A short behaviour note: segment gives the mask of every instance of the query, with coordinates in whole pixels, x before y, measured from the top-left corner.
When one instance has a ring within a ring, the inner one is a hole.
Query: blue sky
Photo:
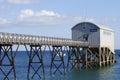
[[[15,33],[30,34],[44,36],[50,36],[67,38],[71,38],[71,28],[79,22],[88,21],[99,24],[100,25],[107,26],[108,28],[112,28],[115,32],[115,48],[119,48],[120,49],[120,8],[120,0],[0,0],[0,32],[8,32]]]

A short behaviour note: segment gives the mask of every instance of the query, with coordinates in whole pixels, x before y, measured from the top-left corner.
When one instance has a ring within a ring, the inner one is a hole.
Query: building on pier
[[[101,26],[88,22],[84,22],[80,23],[76,25],[72,28],[72,39],[76,41],[88,41],[89,45],[89,46],[94,47],[92,46],[97,47],[106,47],[110,48],[110,49],[114,54],[114,31],[111,29]]]
[[[94,58],[97,58],[92,61],[98,60],[96,61],[98,61],[100,66],[103,65],[113,62],[114,62],[114,55],[113,57],[114,53],[114,31],[111,29],[98,25],[95,24],[90,22],[82,22],[76,25],[72,28],[72,40],[77,41],[87,41],[89,45],[88,48],[89,46],[88,55],[90,52],[90,56],[94,56]]]

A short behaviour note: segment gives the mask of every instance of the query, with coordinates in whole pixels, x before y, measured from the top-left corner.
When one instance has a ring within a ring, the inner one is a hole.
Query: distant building
[[[78,41],[88,41],[89,42],[89,46],[92,47],[105,47],[109,48],[114,54],[114,31],[111,29],[101,26],[97,25],[93,23],[87,22],[82,22],[76,25],[72,28],[72,39]]]

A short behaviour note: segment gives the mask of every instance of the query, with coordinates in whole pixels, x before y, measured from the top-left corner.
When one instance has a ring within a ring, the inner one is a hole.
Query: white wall
[[[114,32],[102,29],[100,31],[100,46],[102,47],[106,47],[110,48],[113,53],[114,53]]]

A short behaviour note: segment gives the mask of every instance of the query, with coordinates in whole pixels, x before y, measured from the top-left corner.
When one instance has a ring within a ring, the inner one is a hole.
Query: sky
[[[0,32],[18,33],[23,34],[27,34],[43,36],[49,36],[65,38],[71,38],[71,28],[75,25],[81,22],[86,21],[93,22],[93,23],[105,26],[114,30],[115,34],[115,47],[116,49],[120,49],[120,0],[0,0]]]

